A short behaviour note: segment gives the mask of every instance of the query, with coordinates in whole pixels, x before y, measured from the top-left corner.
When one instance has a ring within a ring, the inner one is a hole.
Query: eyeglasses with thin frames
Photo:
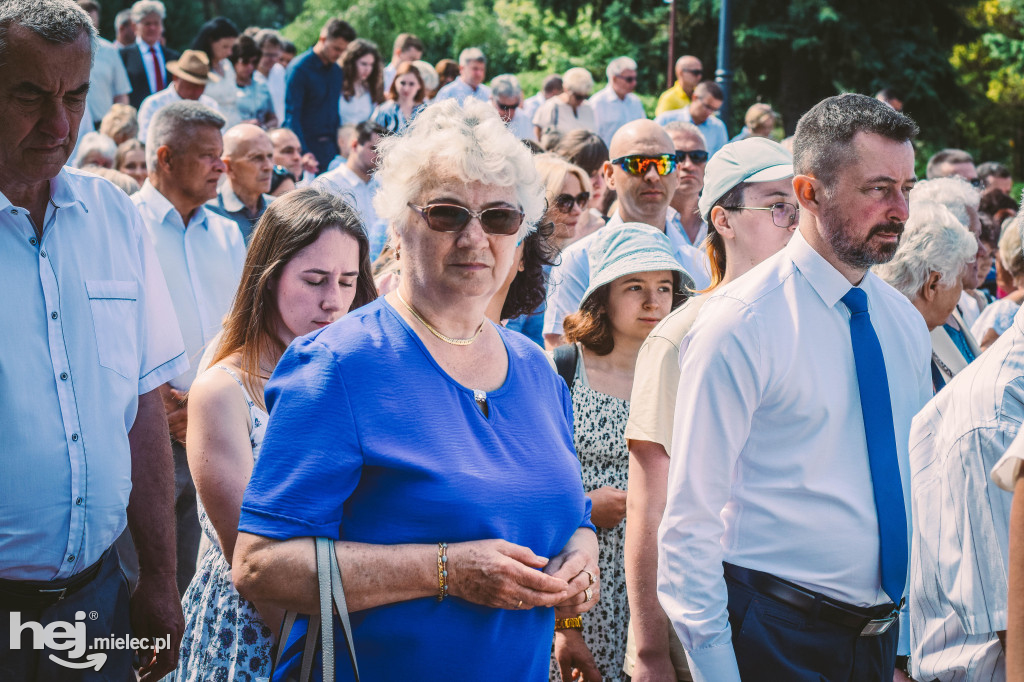
[[[439,232],[460,232],[475,218],[479,220],[485,233],[497,235],[513,235],[517,233],[524,219],[524,213],[518,209],[506,207],[487,208],[478,212],[456,204],[436,203],[420,206],[410,203],[406,204],[423,218],[429,229]]]
[[[797,222],[799,215],[799,206],[788,202],[777,202],[767,207],[758,207],[742,206],[722,207],[728,210],[735,210],[771,211],[772,222],[778,227],[783,228],[790,228]]]

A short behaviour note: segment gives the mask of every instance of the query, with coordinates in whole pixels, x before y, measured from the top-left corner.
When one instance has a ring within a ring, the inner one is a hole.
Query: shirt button
[[[40,254],[40,255],[42,258],[46,258],[47,257],[47,253],[45,251],[41,251]]]
[[[55,320],[58,318],[58,314],[56,311],[52,311],[54,312],[51,312],[51,319]]]
[[[15,209],[11,209],[10,213],[13,215],[17,215],[18,213],[19,212]]]
[[[77,497],[75,503],[77,505],[82,505],[83,501],[84,501],[82,497]]]
[[[34,246],[37,242],[36,238],[32,237],[31,239],[30,237],[30,244]]]
[[[63,380],[67,380],[69,375],[65,372],[62,372],[60,375],[60,379]]]
[[[73,433],[75,434],[72,434],[72,441],[76,441],[80,438],[79,437],[77,433]]]
[[[75,555],[69,555],[67,558],[67,562],[72,563],[70,562],[74,562],[75,558],[76,558]]]

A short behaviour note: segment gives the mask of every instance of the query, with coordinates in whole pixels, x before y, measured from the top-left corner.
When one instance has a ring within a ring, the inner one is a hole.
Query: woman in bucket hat
[[[578,626],[582,629],[556,629],[555,660],[551,678],[569,680],[574,666],[584,672],[584,679],[595,679],[595,667],[604,680],[621,680],[628,616],[623,557],[628,453],[624,436],[636,355],[650,331],[675,307],[684,301],[693,282],[676,260],[670,240],[662,231],[641,223],[630,223],[611,231],[598,233],[587,253],[592,277],[577,312],[565,318],[564,333],[569,343],[553,351],[558,370],[569,386],[573,404],[575,444],[581,464],[584,488],[593,503],[592,522],[598,527],[599,565],[603,583],[602,599]]]

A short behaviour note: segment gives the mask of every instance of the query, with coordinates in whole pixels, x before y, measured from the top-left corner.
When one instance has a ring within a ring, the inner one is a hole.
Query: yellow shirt
[[[690,103],[691,99],[684,91],[678,79],[672,88],[662,93],[659,98],[656,108],[655,115],[657,116],[668,111],[682,108],[686,106]]]

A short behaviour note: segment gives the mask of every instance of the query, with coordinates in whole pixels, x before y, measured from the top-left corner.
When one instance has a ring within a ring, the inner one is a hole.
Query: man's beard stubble
[[[871,266],[889,262],[894,256],[899,244],[905,225],[901,222],[888,222],[874,225],[864,240],[857,243],[850,235],[849,226],[852,222],[849,218],[839,216],[836,210],[829,207],[822,215],[822,225],[823,235],[838,259],[849,267],[868,270]],[[880,233],[897,234],[897,240],[893,243],[872,244],[872,238]]]

